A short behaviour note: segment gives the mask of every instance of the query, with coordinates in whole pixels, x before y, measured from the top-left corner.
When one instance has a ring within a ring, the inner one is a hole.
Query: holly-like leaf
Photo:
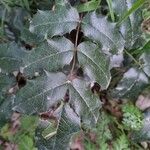
[[[57,71],[57,70],[62,68],[66,65],[69,65],[73,57],[73,51],[74,47],[72,43],[68,39],[64,38],[53,38],[55,39],[50,39],[45,42],[41,43],[38,47],[31,50],[24,58],[24,68],[22,65],[22,68],[23,72],[27,75],[34,75],[34,73],[39,71],[45,69],[48,71]]]
[[[126,42],[125,45],[126,48],[132,48],[132,47],[135,43],[135,41],[139,38],[141,33],[140,30],[139,26],[141,25],[142,17],[142,15],[141,10],[138,10],[129,15],[127,19],[123,21],[121,25],[120,26],[120,31],[124,38]],[[114,12],[115,12],[119,20],[120,19],[124,16],[124,15],[133,5],[136,1],[137,0],[131,0],[133,1],[128,0],[124,0],[120,1],[121,0],[115,0],[115,2],[114,0],[112,4],[113,6]]]
[[[113,96],[117,98],[123,98],[132,99],[130,100],[137,98],[137,97],[143,88],[147,87],[146,86],[149,82],[147,77],[142,70],[135,68],[130,68],[124,75],[123,77],[117,86],[113,91]]]
[[[79,131],[80,129],[80,119],[70,106],[67,104],[65,104],[62,109],[60,113],[59,111],[60,116],[59,117],[57,126],[55,132],[51,133],[49,133],[49,139],[45,139],[41,136],[38,137],[38,145],[37,145],[39,150],[45,149],[46,150],[50,150],[48,149],[55,150],[65,150],[69,148],[69,142],[71,138],[74,133]],[[47,136],[48,138],[48,135]]]
[[[66,65],[69,65],[70,62],[73,57],[73,53],[74,47],[72,43],[68,39],[64,38],[53,38],[55,39],[50,39],[40,44],[39,45],[38,47],[34,48],[30,51],[27,51],[22,48],[21,48],[15,43],[14,42],[9,44],[1,44],[0,47],[0,67],[2,72],[12,72],[17,70],[18,72],[21,68],[21,72],[25,73],[28,76],[33,76],[35,72],[38,72],[44,69],[48,70],[49,71],[57,71],[57,70],[62,68]]]
[[[60,72],[56,73],[50,73],[46,72],[46,76],[40,77],[35,80],[28,81],[27,85],[20,90],[16,96],[15,100],[14,101],[14,107],[13,109],[19,112],[28,114],[32,114],[46,111],[53,106],[62,100],[63,100],[65,95],[67,91],[68,88],[69,90],[69,101],[74,108],[76,112],[82,119],[83,123],[88,124],[88,125],[96,123],[98,118],[100,106],[100,102],[98,97],[95,95],[93,95],[89,87],[89,83],[88,83],[82,79],[77,79],[77,78],[72,81],[68,80],[66,75]]]
[[[26,53],[24,49],[19,47],[15,42],[11,42],[13,43],[1,44],[0,47],[0,67],[2,72],[8,72],[8,73],[19,70],[22,65],[23,67],[23,62],[22,58],[24,57]]]
[[[146,51],[148,52],[143,53],[140,58],[141,64],[142,62],[144,72],[146,73],[149,78],[150,76],[150,51]]]
[[[82,42],[78,47],[78,56],[79,62],[82,67],[83,68],[85,73],[89,76],[91,80],[96,82],[100,84],[102,88],[103,89],[107,88],[110,82],[111,77],[110,72],[109,63],[109,59],[101,50],[99,46],[91,42]]]
[[[39,112],[43,112],[47,110],[65,96],[65,91],[66,93],[67,87],[64,85],[68,84],[66,83],[67,79],[66,76],[62,73],[53,73],[40,77],[36,78],[36,80],[29,80],[27,81],[27,85],[21,89],[19,91],[16,96],[15,101],[15,105],[14,110],[16,110],[19,112],[25,113],[28,114],[33,114]]]
[[[53,11],[43,11],[39,10],[35,16],[34,16],[30,26],[30,31],[36,34],[38,34],[45,37],[48,36],[52,37],[56,35],[62,35],[66,33],[68,33],[72,30],[75,29],[79,21],[79,16],[77,10],[71,7],[63,6],[65,7],[61,6],[63,7],[58,7],[60,8]]]
[[[82,29],[86,37],[90,38],[90,39],[94,40],[98,43],[102,45],[102,50],[106,53],[110,52],[115,53],[122,53],[124,46],[124,41],[121,35],[118,30],[115,23],[111,23],[107,21],[107,18],[100,15],[96,14],[96,12],[93,12],[86,15],[82,22]]]

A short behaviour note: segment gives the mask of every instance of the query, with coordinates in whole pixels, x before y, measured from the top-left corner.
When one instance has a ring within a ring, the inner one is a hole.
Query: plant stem
[[[71,75],[73,75],[73,72],[75,68],[77,57],[77,52],[78,40],[80,28],[80,23],[79,21],[77,28],[76,36],[75,40],[74,49],[73,60],[73,64],[71,70]]]
[[[144,68],[143,67],[131,54],[126,50],[124,50],[125,53],[132,58],[132,59],[136,64],[140,66],[140,68]]]

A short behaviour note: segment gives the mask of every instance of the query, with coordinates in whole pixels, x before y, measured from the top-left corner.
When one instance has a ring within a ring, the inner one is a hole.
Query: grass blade
[[[121,18],[118,23],[119,26],[123,21],[124,21],[135,11],[142,6],[145,2],[145,0],[140,0],[136,1],[130,9],[126,12],[125,13]]]
[[[111,18],[113,22],[115,21],[114,12],[113,11],[112,4],[112,0],[106,0],[109,8]]]

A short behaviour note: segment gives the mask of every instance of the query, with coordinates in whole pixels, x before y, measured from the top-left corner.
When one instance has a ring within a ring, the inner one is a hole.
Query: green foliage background
[[[67,150],[73,144],[73,137],[81,133],[85,134],[81,142],[86,150],[107,150],[111,149],[116,150],[139,150],[144,149],[141,142],[150,140],[149,108],[143,112],[135,106],[136,100],[140,94],[149,93],[150,61],[150,10],[149,12],[150,5],[149,1],[141,0],[93,0],[81,2],[80,0],[57,0],[53,1],[49,0],[0,0],[0,19],[1,23],[0,28],[0,149],[5,149],[8,145],[20,150],[50,150]],[[116,60],[121,57],[125,58],[116,67]],[[14,120],[12,116],[17,112],[19,116]],[[94,141],[89,135],[95,136]],[[148,143],[145,149],[150,149]]]

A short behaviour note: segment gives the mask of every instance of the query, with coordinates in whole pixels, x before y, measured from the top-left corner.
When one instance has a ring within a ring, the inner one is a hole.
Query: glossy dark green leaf
[[[64,67],[64,65],[69,65],[73,57],[73,53],[74,45],[68,39],[64,38],[53,38],[55,39],[50,39],[45,42],[44,41],[41,45],[36,48],[35,48],[28,52],[28,56],[27,54],[24,58],[24,67],[22,67],[23,72],[27,74],[25,75],[34,75],[34,73],[39,71],[45,69],[49,71],[56,71]]]
[[[16,96],[14,109],[20,112],[29,114],[33,114],[39,112],[43,112],[47,110],[65,96],[65,91],[66,93],[67,87],[64,85],[68,84],[66,83],[67,79],[66,76],[62,73],[53,73],[49,74],[45,75],[47,76],[39,77],[35,80],[30,80],[28,81],[26,86],[19,90],[19,91]]]
[[[126,42],[125,45],[126,48],[132,48],[132,46],[133,46],[135,42],[140,36],[141,35],[139,26],[141,25],[142,17],[142,15],[141,10],[138,10],[128,15],[126,20],[124,20],[124,21],[120,26],[120,31],[122,34]],[[127,12],[133,5],[136,1],[137,0],[125,0],[119,1],[121,0],[115,0],[114,2],[113,0],[113,5],[114,11],[118,18],[121,19],[125,12]]]
[[[22,70],[20,71],[27,74],[25,75],[34,75],[35,72],[38,72],[45,69],[49,71],[57,71],[57,70],[62,68],[66,65],[70,65],[69,64],[71,61],[73,56],[73,52],[74,46],[68,39],[64,38],[55,38],[46,41],[40,44],[39,45],[38,47],[34,48],[30,51],[26,51],[22,48],[21,48],[15,43],[14,42],[9,44],[1,44],[0,47],[0,67],[2,72],[12,72],[18,70],[16,71]]]
[[[27,85],[20,90],[16,96],[15,100],[14,101],[14,107],[13,109],[19,112],[30,114],[32,114],[46,111],[55,104],[61,101],[64,97],[67,91],[68,88],[69,90],[69,95],[70,101],[75,109],[76,113],[80,116],[82,116],[83,123],[88,124],[92,124],[96,123],[98,118],[100,106],[100,102],[98,97],[92,94],[92,93],[89,87],[89,83],[83,80],[79,79],[74,79],[72,82],[68,80],[65,74],[58,72],[60,73],[50,73],[46,72],[46,76],[40,77],[35,80],[28,81]]]
[[[102,50],[106,53],[110,52],[115,53],[121,53],[123,51],[124,45],[124,41],[122,37],[117,28],[115,23],[111,23],[107,21],[107,18],[102,16],[98,14],[95,13],[97,12],[93,12],[86,15],[82,22],[82,29],[85,35],[86,36],[91,39],[96,41],[97,42],[102,45]]]
[[[90,89],[89,87],[89,83],[83,80],[79,79],[74,79],[68,86],[69,92],[70,102],[73,106],[74,107],[77,114],[81,117],[83,125],[84,124],[90,126],[95,125],[98,119],[99,115],[99,109],[101,108],[101,104],[99,99],[98,96],[94,95],[93,94]]]
[[[69,7],[65,7],[66,6],[62,7],[58,7],[60,8],[53,11],[43,11],[39,10],[35,16],[33,18],[31,22],[30,29],[30,31],[36,34],[37,34],[41,35],[45,37],[49,36],[52,37],[56,35],[62,35],[66,33],[71,31],[71,30],[75,29],[79,21],[79,17],[78,13],[76,9]]]
[[[142,63],[144,72],[148,75],[146,76],[149,76],[150,78],[150,51],[146,51],[148,52],[143,53],[140,58],[140,62]],[[149,50],[150,50],[150,49],[149,48]]]
[[[111,76],[110,74],[109,59],[101,50],[101,48],[97,45],[91,42],[82,42],[78,47],[78,58],[80,65],[84,68],[84,72],[89,76],[91,80],[96,82],[100,84],[102,88],[103,89],[107,88],[110,82]]]
[[[135,100],[141,91],[142,90],[144,89],[149,82],[147,77],[142,70],[141,70],[134,68],[130,68],[123,76],[123,77],[117,86],[113,91],[113,93],[114,97],[119,98],[126,98],[131,100]]]
[[[10,72],[17,71],[19,70],[22,65],[23,67],[23,57],[24,57],[26,53],[23,48],[21,48],[14,42],[11,43],[3,44],[0,45],[0,67],[2,72]]]
[[[71,138],[74,133],[79,131],[80,129],[80,119],[70,106],[67,104],[64,105],[62,109],[59,113],[60,114],[57,126],[55,131],[53,135],[53,133],[49,133],[50,138],[49,139],[45,139],[41,136],[38,137],[38,143],[37,145],[39,150],[43,150],[43,149],[47,150],[51,149],[52,150],[65,150],[69,148],[69,142]]]

